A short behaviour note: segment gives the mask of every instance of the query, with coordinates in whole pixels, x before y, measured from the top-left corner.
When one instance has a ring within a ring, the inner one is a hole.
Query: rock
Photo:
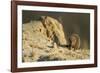
[[[53,47],[57,48],[57,45],[66,45],[67,43],[67,41],[66,41],[64,33],[62,24],[60,23],[55,19],[48,16],[46,18],[45,16],[43,17],[42,15],[41,19],[42,17],[42,21],[35,21],[37,20],[33,21],[28,22],[30,23],[23,24],[23,39],[22,37],[23,41],[23,48],[25,49],[30,48],[28,49],[33,48],[45,49],[49,47],[48,46],[50,47],[50,45],[52,49]]]
[[[53,48],[57,48],[57,44],[55,42],[53,46],[55,47]]]
[[[55,42],[60,45],[66,45],[67,43],[66,39],[64,34],[63,25],[55,19],[51,17],[47,16],[42,16],[42,22],[47,31],[46,30],[47,34],[47,37],[51,39]]]

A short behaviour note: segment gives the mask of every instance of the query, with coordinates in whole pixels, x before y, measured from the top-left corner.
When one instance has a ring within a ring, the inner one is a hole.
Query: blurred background
[[[71,13],[67,12],[48,12],[44,11],[46,12],[42,11],[31,11],[23,10],[22,13],[22,24],[27,23],[34,20],[41,20],[40,17],[43,16],[48,16],[52,17],[56,19],[63,25],[64,31],[66,37],[66,41],[67,39],[71,34],[76,33],[80,36],[81,42],[81,48],[90,49],[90,14],[88,13],[73,13],[69,12]]]

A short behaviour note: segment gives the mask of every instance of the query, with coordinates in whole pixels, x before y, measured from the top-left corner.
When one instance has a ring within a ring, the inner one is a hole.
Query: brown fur
[[[78,34],[72,34],[69,39],[70,41],[70,47],[73,48],[75,49],[73,50],[80,49],[80,38]]]

